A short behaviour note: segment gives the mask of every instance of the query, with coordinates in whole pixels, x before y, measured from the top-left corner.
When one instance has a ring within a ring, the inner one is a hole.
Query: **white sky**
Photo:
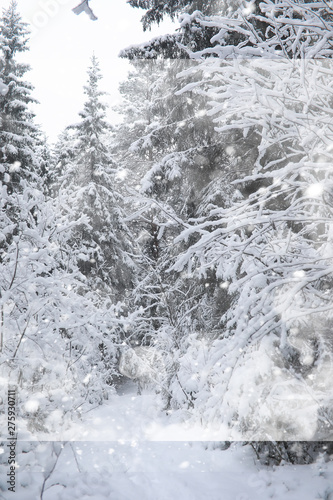
[[[87,79],[87,70],[92,52],[98,57],[103,77],[99,88],[111,94],[103,99],[112,106],[119,100],[118,84],[125,79],[129,68],[129,63],[117,57],[121,49],[133,44],[144,42],[159,34],[170,33],[177,27],[168,20],[159,27],[154,27],[151,32],[143,32],[140,21],[144,11],[130,7],[125,0],[90,0],[90,5],[97,17],[98,21],[91,21],[85,13],[76,16],[71,10],[82,0],[17,0],[20,13],[25,21],[31,24],[32,33],[30,41],[30,51],[19,57],[32,66],[32,70],[26,74],[26,78],[35,86],[34,96],[41,104],[35,108],[37,120],[52,142],[67,125],[79,121],[78,113],[82,108],[84,100],[83,87]],[[0,0],[0,8],[7,8],[10,0]],[[115,119],[110,112],[110,120]]]

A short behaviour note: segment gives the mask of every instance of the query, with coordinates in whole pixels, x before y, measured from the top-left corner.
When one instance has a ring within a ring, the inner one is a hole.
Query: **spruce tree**
[[[125,298],[128,289],[131,285],[132,279],[132,245],[130,241],[128,231],[122,219],[121,198],[115,189],[115,165],[106,145],[107,141],[107,132],[111,131],[106,119],[106,105],[100,100],[104,94],[98,87],[101,75],[97,58],[93,55],[88,72],[88,81],[84,89],[87,99],[80,114],[81,120],[76,124],[68,127],[70,141],[65,141],[66,144],[72,143],[73,147],[70,152],[58,151],[59,157],[58,167],[63,169],[61,180],[62,184],[59,191],[59,196],[64,208],[74,220],[81,214],[85,214],[87,223],[77,230],[72,243],[73,249],[77,256],[80,269],[87,277],[93,289],[99,290],[102,295],[110,295],[116,300]]]
[[[12,0],[8,9],[4,9],[0,21],[0,50],[2,57],[0,64],[0,78],[7,87],[7,91],[0,96],[0,178],[7,186],[9,192],[20,190],[20,181],[27,178],[32,179],[39,168],[38,148],[39,138],[39,132],[37,127],[34,123],[34,115],[29,106],[37,101],[31,95],[33,87],[30,83],[24,80],[24,76],[29,69],[28,65],[24,63],[18,63],[16,59],[17,54],[27,51],[28,38],[29,30],[17,10],[17,1]]]

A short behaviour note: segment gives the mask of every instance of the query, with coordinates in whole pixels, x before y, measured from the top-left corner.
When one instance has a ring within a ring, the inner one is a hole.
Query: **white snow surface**
[[[141,396],[136,396],[136,384],[130,381],[118,389],[118,394],[112,394],[106,404],[93,409],[82,416],[82,422],[53,436],[45,435],[32,436],[20,421],[17,448],[16,492],[9,495],[14,500],[33,500],[41,498],[45,500],[198,500],[250,500],[255,499],[314,500],[333,498],[333,462],[326,462],[321,458],[313,465],[285,465],[277,467],[265,467],[259,464],[250,447],[234,443],[227,449],[223,450],[223,443],[199,441],[200,435],[184,432],[184,427],[169,423],[172,418],[162,413],[157,397],[146,390]],[[4,441],[0,445],[0,456],[2,464],[0,468],[0,498],[7,498],[6,475],[6,447]]]
[[[186,442],[147,442],[139,444],[135,442],[80,442],[56,444],[43,442],[37,445],[32,451],[27,443],[24,448],[25,463],[18,471],[17,477],[20,484],[10,498],[22,500],[34,500],[40,497],[41,486],[53,466],[53,474],[46,480],[42,499],[47,500],[175,500],[255,500],[259,499],[310,500],[329,498],[332,491],[329,479],[332,475],[332,464],[318,463],[311,466],[299,466],[261,467],[256,464],[249,448],[233,445],[225,452],[214,445]],[[59,453],[57,461],[55,451]]]
[[[192,423],[187,417],[186,409],[181,414],[163,411],[163,403],[159,396],[146,389],[141,396],[137,395],[137,384],[130,380],[118,389],[118,393],[111,392],[108,399],[103,404],[89,410],[77,419],[71,421],[67,420],[65,425],[61,426],[58,409],[48,416],[48,426],[53,429],[52,434],[41,431],[29,431],[26,420],[18,418],[19,438],[23,440],[62,441],[131,441],[223,441],[241,439],[241,435],[222,426],[208,428]],[[37,402],[33,398],[26,403],[32,406]]]

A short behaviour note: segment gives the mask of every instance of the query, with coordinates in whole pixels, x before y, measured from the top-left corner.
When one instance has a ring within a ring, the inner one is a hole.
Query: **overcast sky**
[[[160,34],[173,32],[176,26],[169,21],[149,32],[143,33],[140,21],[144,11],[130,7],[125,0],[90,0],[90,5],[98,18],[98,21],[92,21],[83,13],[77,16],[70,10],[82,0],[17,0],[20,13],[25,21],[31,24],[32,33],[30,43],[30,51],[22,57],[33,67],[26,77],[35,87],[34,95],[41,103],[35,109],[37,120],[52,142],[66,125],[76,122],[84,101],[83,88],[87,78],[86,72],[93,50],[99,59],[103,77],[100,88],[110,93],[104,100],[114,106],[119,98],[118,89],[119,82],[125,79],[130,65],[117,57],[121,49],[133,44],[140,43]],[[9,0],[0,0],[0,7],[8,8]]]

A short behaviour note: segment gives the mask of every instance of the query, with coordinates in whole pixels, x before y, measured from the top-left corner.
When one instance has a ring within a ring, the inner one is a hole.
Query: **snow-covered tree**
[[[123,173],[121,185],[133,187],[127,211],[133,213],[127,217],[136,235],[139,248],[140,273],[133,294],[135,304],[142,307],[144,312],[135,330],[130,337],[131,342],[153,344],[163,353],[168,369],[164,389],[171,378],[176,377],[175,368],[178,362],[179,353],[186,351],[187,343],[186,339],[190,332],[197,331],[202,335],[209,328],[216,330],[220,328],[217,310],[220,305],[227,308],[226,289],[216,288],[213,272],[209,279],[194,276],[189,279],[183,274],[169,272],[177,254],[189,244],[174,245],[174,239],[184,226],[183,220],[203,212],[208,203],[217,203],[220,192],[216,186],[223,184],[223,174],[227,174],[229,159],[214,130],[214,123],[206,116],[207,99],[198,95],[175,95],[189,82],[190,78],[178,79],[177,74],[193,65],[187,61],[169,60],[154,58],[144,59],[142,47],[133,47],[123,52],[123,57],[129,57],[134,69],[120,88],[123,98],[123,104],[117,108],[124,115],[124,121],[116,128],[114,136],[115,155]],[[230,196],[226,188],[222,202]],[[165,398],[170,399],[168,391],[164,390]],[[193,404],[189,395],[188,404]]]
[[[28,178],[32,179],[34,174],[39,168],[38,146],[39,140],[39,130],[33,121],[34,115],[29,107],[36,100],[30,95],[33,89],[32,85],[23,78],[30,67],[26,64],[16,62],[16,55],[28,50],[28,32],[27,24],[23,22],[17,10],[17,3],[12,0],[8,8],[3,10],[0,22],[0,52],[2,56],[0,62],[0,78],[8,90],[0,95],[0,178],[8,187],[9,191],[19,190],[20,179]]]
[[[101,401],[106,397],[112,383],[120,339],[128,320],[123,321],[121,306],[113,305],[110,297],[97,292],[78,267],[82,267],[82,257],[73,245],[81,236],[83,228],[90,228],[92,209],[87,214],[63,195],[49,201],[40,189],[49,174],[50,161],[47,147],[37,132],[27,106],[33,101],[30,95],[31,87],[20,79],[28,67],[16,64],[14,55],[26,48],[26,28],[16,11],[16,3],[12,2],[8,10],[4,12],[1,27],[1,47],[3,54],[0,78],[5,82],[6,90],[1,96],[0,193],[0,355],[1,379],[20,386],[19,409],[23,433],[27,426],[31,432],[55,431],[66,418],[75,416],[82,406]],[[88,131],[86,135],[88,151],[86,155],[78,158],[80,164],[87,160],[84,173],[91,178],[100,176],[104,181],[105,172],[100,172],[102,163],[108,156],[105,148],[100,147],[98,125],[103,125],[103,112],[96,103],[94,128],[89,128],[89,106],[85,107],[83,121]],[[114,213],[109,206],[103,215],[107,224]],[[107,199],[112,198],[106,185],[100,189]],[[91,74],[90,104],[93,100],[94,78]],[[81,172],[79,176],[83,185],[87,178]],[[78,126],[77,141],[84,135]],[[86,186],[78,185],[78,191]],[[74,153],[81,152],[78,146]],[[1,389],[6,392],[6,383]],[[81,248],[84,257],[85,248]],[[0,396],[5,399],[5,392]]]
[[[56,197],[58,194],[63,181],[62,180],[66,167],[66,165],[70,164],[75,157],[75,150],[74,143],[75,141],[70,131],[66,128],[58,135],[57,141],[52,149],[51,153],[51,157],[49,165],[50,185],[50,191],[53,197]]]
[[[214,58],[204,58],[199,66],[198,82],[210,100],[211,114],[222,140],[228,137],[231,130],[237,130],[246,138],[252,133],[258,142],[252,172],[239,178],[233,185],[239,189],[239,195],[230,206],[213,206],[205,218],[198,219],[183,232],[183,239],[196,234],[199,238],[177,262],[175,269],[205,276],[213,268],[220,283],[234,298],[230,308],[221,315],[225,327],[222,335],[211,339],[210,346],[206,347],[205,370],[198,372],[193,362],[194,383],[188,383],[189,355],[194,361],[204,347],[198,335],[193,338],[178,375],[185,389],[194,393],[196,411],[212,425],[222,422],[235,438],[245,436],[250,440],[319,440],[327,438],[332,430],[332,392],[327,381],[332,369],[331,343],[330,338],[332,301],[331,208],[331,143],[332,127],[330,115],[332,67],[327,60],[311,60],[312,54],[321,59],[330,54],[331,21],[328,15],[318,16],[318,12],[329,14],[329,8],[322,3],[309,6],[294,2],[272,2],[268,0],[260,4],[271,24],[266,39],[254,39],[252,27],[217,18],[213,21],[220,29],[220,44],[216,46]],[[248,41],[230,49],[225,43],[224,33],[232,27],[247,37]],[[243,161],[230,148],[237,164]],[[202,60],[204,53],[192,54]],[[211,83],[207,90],[207,74]]]
[[[13,195],[14,197],[24,190],[27,182],[31,186],[41,185],[42,181],[39,176],[41,167],[40,155],[42,142],[37,128],[33,121],[34,115],[29,108],[30,104],[36,102],[31,95],[32,85],[24,80],[23,77],[30,67],[16,61],[16,55],[27,50],[28,34],[27,24],[23,22],[17,10],[17,3],[13,0],[7,9],[4,9],[0,21],[0,77],[6,91],[0,94],[0,179],[1,187],[6,193],[2,200],[2,209],[11,222],[7,224],[3,218],[1,227],[2,235],[0,242],[0,251],[6,253],[14,238],[18,233],[18,228],[20,217],[20,212],[14,200],[8,201],[7,196]],[[31,207],[30,217],[34,217],[34,207]],[[28,217],[27,224],[31,223]]]
[[[88,72],[88,81],[84,89],[87,99],[80,115],[81,121],[67,128],[71,131],[70,140],[64,143],[66,151],[58,149],[58,168],[62,168],[61,185],[58,196],[65,211],[75,220],[81,214],[87,215],[87,223],[78,228],[72,243],[74,252],[77,257],[81,271],[87,276],[92,287],[104,294],[111,294],[116,300],[124,298],[133,278],[132,246],[127,228],[123,222],[123,217],[120,204],[122,200],[115,189],[115,165],[106,145],[106,134],[109,130],[105,115],[106,106],[100,99],[103,94],[98,87],[98,83],[101,78],[97,57],[93,56]],[[73,146],[69,153],[67,146],[69,143]]]
[[[12,226],[16,225],[16,233],[5,251],[0,251],[0,361],[2,379],[20,387],[18,402],[21,432],[56,432],[64,422],[77,417],[85,404],[88,408],[91,403],[100,403],[107,397],[114,374],[120,334],[124,327],[120,309],[92,292],[78,268],[71,246],[72,233],[83,220],[70,221],[67,215],[62,214],[57,201],[47,201],[39,190],[25,182],[20,193],[8,194],[7,186],[0,182],[0,240],[5,239]],[[10,205],[15,205],[15,221],[11,220]],[[6,383],[1,389],[6,392]]]
[[[119,89],[122,98],[121,102],[114,110],[121,115],[122,121],[113,127],[111,145],[117,165],[117,172],[116,179],[120,187],[123,185],[127,188],[137,188],[140,184],[141,180],[150,168],[160,153],[157,137],[154,142],[157,126],[163,119],[162,103],[161,98],[166,87],[164,82],[165,74],[163,62],[155,61],[142,61],[134,58],[131,62],[132,68],[125,81],[120,84]]]
[[[168,343],[176,359],[167,388],[170,406],[191,410],[194,419],[224,429],[221,439],[231,436],[235,439],[262,440],[326,439],[330,434],[332,425],[332,394],[324,376],[332,372],[331,345],[328,334],[331,328],[331,265],[330,138],[331,134],[330,101],[332,10],[327,2],[266,1],[248,2],[213,17],[204,12],[194,12],[177,2],[168,5],[175,12],[187,12],[181,19],[181,29],[177,34],[158,38],[140,46],[127,49],[126,54],[130,59],[189,58],[193,61],[178,76],[177,96],[184,95],[194,101],[203,100],[209,127],[214,127],[227,158],[221,170],[216,169],[197,194],[192,221],[184,211],[182,221],[173,210],[181,196],[177,190],[191,161],[191,155],[185,156],[185,171],[179,170],[174,182],[162,183],[175,168],[170,158],[177,158],[179,144],[175,145],[171,156],[165,149],[146,178],[146,195],[155,200],[154,210],[160,229],[155,245],[161,255],[162,234],[166,234],[162,213],[184,229],[182,236],[169,243],[174,249],[164,255],[163,293],[177,320],[182,317],[173,306],[177,291],[185,293],[185,282],[204,283],[207,293],[199,295],[196,310],[201,320],[201,329],[192,312],[192,323],[183,329],[182,343]],[[276,460],[302,461],[311,447],[299,446],[296,456],[290,444],[263,443],[255,445],[258,454],[274,456]],[[169,13],[155,2],[133,2],[132,6],[146,8],[145,27]],[[184,254],[168,272],[168,266],[179,251]],[[170,341],[172,334],[170,328],[159,338]],[[163,166],[164,158],[169,159],[168,169]],[[311,61],[312,57],[320,58],[323,62]],[[156,216],[156,206],[163,210]]]

